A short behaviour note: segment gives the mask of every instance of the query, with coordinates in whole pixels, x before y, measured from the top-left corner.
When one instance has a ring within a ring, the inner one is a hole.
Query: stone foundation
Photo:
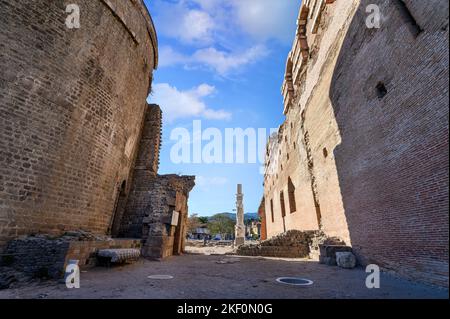
[[[345,245],[344,242],[337,238],[329,238],[319,231],[306,231],[290,230],[269,240],[264,241],[257,245],[253,244],[241,246],[237,250],[237,255],[250,256],[279,257],[290,258],[305,258],[318,259],[319,246],[323,244],[332,245],[330,244],[341,245]]]
[[[307,246],[299,246],[297,247],[289,246],[244,246],[239,249],[238,255],[247,256],[256,256],[269,257],[292,258],[307,258],[309,254],[309,250]]]
[[[9,242],[1,260],[1,266],[11,268],[24,273],[29,276],[41,278],[62,278],[65,268],[69,260],[79,260],[79,265],[82,270],[97,266],[97,251],[103,249],[134,248],[141,248],[140,240],[130,239],[113,239],[106,237],[89,235],[89,237],[77,235],[67,235],[57,238],[44,235],[36,235],[17,239]]]
[[[320,255],[319,259],[320,263],[330,265],[337,265],[337,259],[336,255],[337,253],[348,252],[352,252],[352,248],[344,245],[320,245],[319,247],[320,251]]]

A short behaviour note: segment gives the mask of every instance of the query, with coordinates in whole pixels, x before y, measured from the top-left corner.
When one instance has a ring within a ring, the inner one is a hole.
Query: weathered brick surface
[[[267,218],[265,208],[265,199],[263,198],[258,209],[258,215],[260,218],[261,226],[260,235],[260,239],[262,240],[266,240],[267,238],[267,231],[266,227],[267,223]]]
[[[127,224],[127,228],[133,227],[134,231],[126,231],[127,236],[134,238],[141,238],[142,233],[141,226],[141,222],[134,220],[125,220],[123,217],[126,209],[128,209],[128,216],[130,210],[139,208],[139,196],[135,197],[134,181],[140,178],[144,175],[151,178],[157,175],[159,164],[159,154],[161,143],[162,111],[158,105],[148,105],[145,109],[144,119],[141,130],[141,133],[138,139],[139,144],[134,165],[132,170],[128,178],[128,181],[124,181],[114,211],[114,216],[111,222],[111,233],[113,237],[119,236],[123,227],[122,223],[125,221]],[[130,190],[134,190],[132,196],[129,196]],[[140,213],[134,213],[135,217]],[[145,191],[141,195],[145,196]]]
[[[303,258],[308,257],[309,251],[303,247],[296,247],[290,246],[292,247],[278,246],[262,246],[252,247],[244,246],[240,248],[238,254],[244,256],[259,256],[268,257],[291,258]]]
[[[330,93],[334,110],[343,141],[335,150],[335,155],[340,187],[352,244],[355,252],[364,264],[374,263],[413,279],[448,286],[448,233],[449,229],[448,200],[448,104],[449,98],[448,1],[404,1],[413,5],[410,12],[420,25],[421,33],[415,34],[404,18],[404,13],[390,1],[379,1],[386,20],[384,27],[377,32],[360,32],[359,27],[365,20],[364,5],[359,7],[343,46],[335,71]],[[376,96],[377,82],[384,82],[388,93],[381,99]],[[370,64],[365,53],[370,51]],[[351,56],[345,52],[354,52]]]
[[[448,60],[448,1],[386,0],[338,1],[323,6],[316,31],[312,33],[319,0],[308,0],[302,4],[310,8],[304,29],[300,26],[305,21],[299,20],[299,31],[287,64],[286,81],[292,81],[292,88],[285,82],[285,107],[286,120],[268,145],[265,184],[265,191],[268,238],[289,229],[320,229],[330,236],[337,236],[352,246],[361,264],[374,263],[408,278],[448,287],[448,87],[449,83]],[[366,28],[366,6],[373,3],[380,6],[382,18],[380,30]],[[296,210],[291,210],[288,196],[289,176],[295,187]],[[308,59],[302,59],[301,35],[306,37],[309,52]],[[287,214],[283,219],[280,197],[283,193]]]
[[[156,35],[150,18],[141,0],[77,0],[81,10],[81,29],[68,30],[65,25],[66,15],[64,1],[36,0],[32,1],[0,1],[0,147],[0,248],[8,239],[33,232],[59,233],[78,228],[104,234],[108,230],[121,182],[128,181],[151,82],[151,74],[157,63]]]
[[[143,245],[141,254],[146,257],[161,258],[182,253],[184,249],[184,241],[186,233],[186,225],[188,213],[188,196],[194,185],[195,176],[158,175],[159,151],[161,143],[162,112],[158,105],[150,105],[147,109],[136,162],[134,168],[129,192],[124,200],[125,202],[123,209],[116,212],[115,222],[118,226],[118,236],[128,238],[142,238]],[[173,211],[180,213],[177,226],[171,225]]]
[[[164,258],[183,251],[187,217],[188,213],[187,201],[189,192],[194,185],[194,177],[171,175],[160,176],[151,174],[147,171],[139,170],[141,171],[135,171],[133,184],[125,211],[121,223],[121,230],[119,235],[122,237],[139,238],[143,238],[143,247],[142,254],[147,257]],[[180,216],[178,222],[178,226],[171,226],[172,212],[175,211],[179,212]],[[175,244],[181,245],[175,248]],[[176,236],[178,240],[174,242]]]
[[[325,234],[319,231],[308,231],[290,230],[284,233],[273,237],[258,244],[246,244],[238,247],[237,251],[237,255],[252,256],[281,257],[290,258],[311,258],[316,259],[318,258],[319,246],[324,243],[336,243],[336,238],[327,238]]]

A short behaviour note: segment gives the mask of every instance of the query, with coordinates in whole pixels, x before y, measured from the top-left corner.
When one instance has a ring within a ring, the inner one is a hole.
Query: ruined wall
[[[123,185],[118,196],[114,211],[114,215],[111,222],[111,235],[114,237],[120,236],[120,232],[126,232],[131,238],[140,238],[142,233],[142,215],[149,213],[140,209],[141,201],[135,193],[129,197],[130,191],[134,188],[133,183],[140,178],[146,179],[151,178],[157,175],[159,164],[159,155],[161,144],[162,112],[158,105],[148,105],[145,110],[144,119],[141,130],[141,134],[138,139],[139,145],[132,171],[129,176],[128,185]],[[128,210],[126,222],[123,218],[126,209]],[[123,224],[124,220],[126,223],[127,231],[123,230]]]
[[[141,170],[135,172],[132,187],[129,198],[121,224],[121,230],[118,236],[126,238],[142,238],[142,255],[147,257],[158,258],[164,258],[176,254],[182,253],[184,249],[184,240],[186,233],[186,225],[188,214],[188,195],[194,184],[194,177],[171,175],[163,175],[163,176],[151,174],[147,171]],[[172,224],[172,218],[174,210],[180,214],[176,225]]]
[[[336,118],[343,140],[335,150],[336,163],[344,206],[353,247],[363,263],[376,263],[410,278],[441,285],[448,286],[448,233],[449,229],[448,184],[448,104],[449,98],[448,1],[377,1],[383,13],[382,27],[378,30],[361,29],[365,19],[364,8],[371,1],[362,1],[344,42],[334,73],[330,93]]]
[[[448,1],[379,0],[375,1],[319,1],[310,0],[303,3],[298,22],[299,26],[293,48],[288,58],[285,81],[282,89],[285,100],[284,111],[286,118],[276,137],[277,143],[268,146],[265,183],[268,238],[289,229],[307,230],[321,228],[328,236],[338,236],[352,246],[361,264],[374,263],[409,278],[448,287]],[[382,16],[380,29],[366,28],[366,6],[374,3],[380,7]],[[291,214],[288,192],[289,176],[294,185],[296,211]],[[273,199],[275,222],[270,221],[271,199]],[[280,201],[281,190],[284,194],[285,214]]]
[[[78,260],[81,269],[88,269],[94,267],[98,264],[97,256],[97,252],[102,249],[140,249],[140,240],[126,239],[113,239],[102,236],[89,238],[82,238],[73,234],[55,238],[44,235],[39,235],[15,239],[8,242],[7,247],[1,257],[0,262],[0,266],[9,267],[34,277],[45,278],[61,278],[64,274],[66,267],[70,260]]]
[[[265,208],[265,199],[263,198],[258,209],[258,215],[260,218],[261,227],[260,230],[260,240],[266,240],[267,238],[267,233],[266,222],[267,220]]]
[[[142,250],[142,255],[147,257],[160,258],[182,253],[184,249],[184,240],[186,233],[186,225],[188,213],[188,195],[194,186],[194,177],[173,175],[158,175],[159,157],[161,142],[162,113],[159,105],[150,105],[147,109],[140,139],[139,148],[128,192],[118,204],[114,219],[113,236],[128,238],[142,238],[143,245]],[[179,215],[177,225],[173,225],[172,215],[175,210]]]
[[[298,28],[293,47],[286,64],[286,74],[282,89],[285,100],[284,111],[287,118],[269,144],[266,163],[265,192],[267,219],[267,232],[269,238],[282,232],[293,229],[304,230],[325,230],[329,236],[337,236],[349,243],[350,239],[340,193],[335,161],[332,151],[340,142],[340,135],[329,96],[329,92],[334,66],[347,29],[356,8],[356,1],[317,1],[304,1],[298,19]]]
[[[33,1],[0,1],[0,8],[0,110],[0,248],[10,238],[34,232],[59,233],[66,230],[79,228],[105,234],[109,226],[118,189],[128,178],[146,105],[145,101],[150,90],[152,72],[157,63],[157,49],[156,36],[151,19],[141,0],[78,0],[81,16],[81,29],[67,29],[65,23],[67,15],[64,1],[37,0]]]

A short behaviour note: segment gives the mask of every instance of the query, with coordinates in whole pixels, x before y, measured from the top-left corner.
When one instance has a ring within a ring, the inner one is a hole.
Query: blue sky
[[[173,129],[183,127],[192,132],[193,120],[201,120],[202,128],[217,128],[224,132],[225,128],[266,128],[269,135],[269,129],[278,127],[283,121],[283,105],[280,90],[284,76],[285,62],[294,37],[300,0],[145,0],[154,21],[159,41],[159,68],[154,74],[153,92],[147,101],[159,104],[163,111],[163,139],[160,163],[160,175],[173,173],[197,176],[197,185],[190,194],[189,211],[204,216],[233,211],[235,204],[236,185],[242,182],[244,190],[244,206],[246,212],[256,212],[263,194],[263,177],[260,173],[260,164],[213,164],[173,163],[169,152],[178,141],[170,139]]]

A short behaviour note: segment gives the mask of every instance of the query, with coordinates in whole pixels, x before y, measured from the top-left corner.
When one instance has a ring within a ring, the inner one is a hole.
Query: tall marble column
[[[239,246],[245,243],[245,235],[244,214],[243,200],[242,185],[238,183],[236,198],[237,198],[236,203],[237,212],[236,216],[235,237],[235,246]]]

